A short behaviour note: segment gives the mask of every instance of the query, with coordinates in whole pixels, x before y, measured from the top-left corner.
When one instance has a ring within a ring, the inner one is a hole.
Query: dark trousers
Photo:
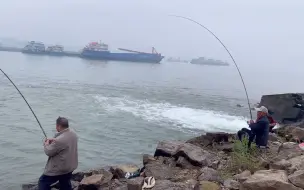
[[[49,176],[43,175],[39,178],[39,182],[38,184],[39,190],[51,190],[51,185],[59,180],[60,190],[72,190],[71,181],[72,173],[69,173],[67,174],[56,176]]]
[[[238,135],[239,140],[242,140],[244,136],[248,136],[248,141],[249,139],[248,146],[249,147],[250,147],[252,142],[253,142],[256,136],[257,135],[250,130],[246,128],[242,128],[239,132],[238,130],[237,136]]]

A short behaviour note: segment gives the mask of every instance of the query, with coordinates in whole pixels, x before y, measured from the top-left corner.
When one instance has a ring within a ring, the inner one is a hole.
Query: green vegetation
[[[236,140],[234,143],[233,152],[232,150],[231,158],[230,169],[235,172],[247,170],[254,172],[260,169],[260,162],[258,158],[258,151],[256,145],[252,142],[250,149],[248,146],[248,138],[244,138],[242,141]]]
[[[228,161],[226,168],[225,168],[221,171],[221,175],[224,179],[229,178],[230,178],[234,175],[242,172],[243,171],[248,170],[252,172],[252,173],[260,169],[261,169],[261,167],[257,146],[253,143],[252,142],[250,149],[248,146],[248,138],[244,138],[242,141],[236,140],[235,139],[233,149],[230,155],[230,159]]]

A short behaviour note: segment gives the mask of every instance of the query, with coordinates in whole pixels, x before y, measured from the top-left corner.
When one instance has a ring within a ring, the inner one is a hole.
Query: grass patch
[[[236,140],[235,139],[233,149],[230,155],[230,159],[228,160],[227,165],[221,172],[221,176],[225,179],[230,178],[234,175],[242,172],[243,171],[248,170],[252,172],[252,173],[262,168],[260,162],[257,146],[253,143],[252,143],[250,149],[248,146],[248,138],[243,138],[243,140],[242,141]]]

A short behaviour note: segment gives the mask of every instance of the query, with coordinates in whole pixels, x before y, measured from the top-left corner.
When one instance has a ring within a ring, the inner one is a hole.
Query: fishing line
[[[34,116],[39,125],[39,126],[41,129],[45,137],[47,138],[47,136],[43,128],[36,115],[27,101],[21,92],[10,78],[0,67],[0,70],[13,85],[19,93],[24,100],[28,106],[30,110]]]
[[[211,34],[218,40],[228,53],[230,56],[238,72],[242,82],[244,90],[245,90],[246,97],[247,99],[248,107],[251,119],[252,119],[252,114],[249,98],[245,83],[243,79],[242,75],[238,66],[231,53],[230,52],[220,39],[210,30],[206,27],[200,23],[190,18],[184,17],[185,16],[172,15],[168,15],[170,16],[184,19],[192,22],[200,26],[206,30]]]

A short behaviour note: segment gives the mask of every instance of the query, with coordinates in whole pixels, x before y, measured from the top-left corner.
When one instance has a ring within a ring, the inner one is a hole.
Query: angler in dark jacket
[[[240,140],[242,139],[243,135],[247,133],[247,134],[249,137],[249,145],[248,143],[249,147],[254,140],[255,139],[257,147],[258,146],[267,146],[268,139],[269,133],[269,121],[267,117],[268,115],[268,110],[266,107],[262,106],[260,108],[256,108],[257,112],[257,117],[256,121],[251,120],[248,123],[250,130],[245,128],[238,132],[238,136]]]

